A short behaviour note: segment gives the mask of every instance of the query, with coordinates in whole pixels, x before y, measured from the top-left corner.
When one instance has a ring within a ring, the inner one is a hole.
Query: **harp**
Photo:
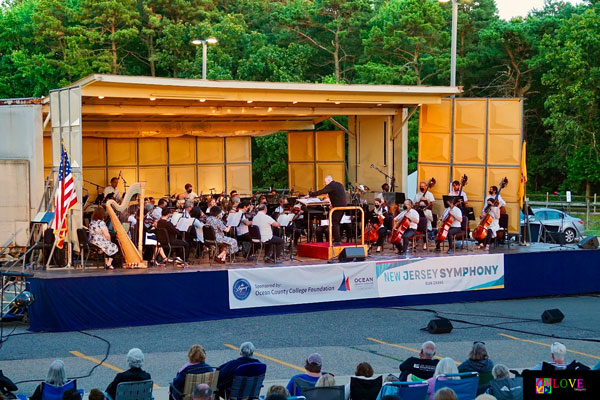
[[[143,198],[145,182],[131,184],[123,198],[120,204],[112,199],[106,202],[106,210],[109,215],[111,221],[119,242],[124,259],[123,268],[147,268],[147,262],[143,260],[141,252],[141,243],[143,232]],[[123,226],[119,220],[115,211],[122,212],[128,207],[132,197],[138,193],[140,213],[139,223],[137,225],[139,242],[138,249],[134,244],[129,237]]]

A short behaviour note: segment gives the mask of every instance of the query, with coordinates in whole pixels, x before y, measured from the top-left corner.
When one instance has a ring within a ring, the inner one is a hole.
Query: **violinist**
[[[236,230],[237,238],[238,242],[244,247],[248,247],[248,251],[246,256],[248,260],[253,260],[253,256],[250,251],[251,247],[250,245],[251,239],[249,233],[249,226],[252,225],[253,214],[252,211],[253,207],[248,200],[243,200],[240,204],[238,213],[239,212],[243,213],[242,214],[239,225]]]
[[[460,199],[455,199],[444,212],[443,216],[442,221],[446,221],[447,217],[450,216],[452,217],[452,222],[448,231],[447,238],[449,246],[447,253],[452,255],[453,251],[453,244],[455,239],[454,237],[461,232],[461,226],[463,218],[462,212],[458,206]],[[436,246],[435,250],[440,252],[440,242],[436,242]]]
[[[396,244],[399,254],[405,254],[407,247],[409,239],[414,236],[416,232],[418,223],[420,218],[418,213],[413,207],[413,202],[407,199],[404,203],[402,212],[398,214],[394,220],[395,224],[395,229],[397,229],[404,218],[406,216],[410,224],[408,228],[404,233],[401,243]]]
[[[283,214],[288,208],[288,201],[287,197],[284,196],[279,199],[279,206],[275,209],[274,214],[276,214],[276,216]]]
[[[427,190],[427,193],[426,191],[427,187],[427,183],[425,181],[421,181],[419,185],[419,191],[415,196],[413,202],[414,204],[418,204],[422,201],[420,200],[425,200],[427,205],[427,207],[432,204],[434,203],[435,199],[431,191]]]
[[[489,246],[493,238],[495,238],[498,230],[500,229],[499,223],[500,213],[499,202],[494,203],[494,197],[488,197],[486,203],[486,207],[483,208],[481,215],[482,220],[485,216],[487,211],[491,217],[492,221],[487,230],[487,235],[482,239],[477,239],[479,244],[478,246],[480,249],[485,247],[485,250],[489,250]]]
[[[380,253],[384,242],[389,230],[391,229],[393,222],[389,213],[388,208],[380,197],[374,198],[374,204],[373,215],[381,222],[378,231],[378,238],[375,244],[376,246],[376,253]]]
[[[468,199],[467,195],[463,190],[462,192],[460,186],[460,181],[456,180],[455,179],[452,183],[452,190],[450,190],[448,195],[453,196],[462,196],[462,201],[461,199],[462,205],[460,206],[464,207],[468,207]]]

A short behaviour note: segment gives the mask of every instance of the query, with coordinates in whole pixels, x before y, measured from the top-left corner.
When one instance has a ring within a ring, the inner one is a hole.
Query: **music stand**
[[[444,208],[450,207],[449,206],[449,204],[454,204],[455,200],[459,198],[463,199],[464,202],[464,198],[461,194],[461,196],[454,195],[443,195],[443,204]]]

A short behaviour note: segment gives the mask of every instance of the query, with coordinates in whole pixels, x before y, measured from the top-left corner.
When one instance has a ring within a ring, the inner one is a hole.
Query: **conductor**
[[[333,180],[332,176],[326,176],[324,179],[325,187],[319,191],[309,192],[309,197],[314,197],[325,194],[328,194],[330,201],[332,207],[343,207],[347,205],[346,194],[344,186],[340,183]],[[343,216],[343,211],[337,211],[332,214],[332,232],[334,245],[341,245],[340,224],[341,219]]]

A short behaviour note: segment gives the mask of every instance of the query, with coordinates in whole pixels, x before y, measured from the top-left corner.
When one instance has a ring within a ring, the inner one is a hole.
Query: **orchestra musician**
[[[386,206],[381,198],[377,197],[374,200],[374,208],[372,214],[376,217],[380,217],[383,219],[383,223],[381,225],[378,230],[378,238],[375,244],[376,246],[376,253],[380,253],[386,237],[389,231],[391,230],[393,222],[387,206]]]
[[[219,263],[226,263],[227,251],[228,249],[231,255],[238,252],[238,244],[236,239],[226,236],[225,233],[229,232],[231,227],[226,226],[223,222],[221,218],[222,211],[220,207],[215,205],[210,208],[209,216],[207,219],[207,225],[211,226],[214,230],[217,244],[223,244],[227,245],[216,258]]]
[[[383,193],[388,192],[390,192],[390,187],[388,183],[385,183],[381,185],[381,188]]]
[[[457,196],[461,195],[462,197],[462,204],[463,208],[468,206],[468,198],[467,194],[463,191],[460,190],[460,181],[456,180],[455,179],[452,183],[452,190],[450,190],[448,195],[451,196]]]
[[[119,180],[120,179],[116,177],[112,177],[110,181],[110,185],[105,188],[103,192],[104,197],[105,201],[111,193],[113,195],[112,197],[115,201],[120,202],[121,198],[121,194],[119,190],[117,188]]]
[[[500,228],[499,224],[500,214],[499,202],[494,203],[494,197],[488,197],[486,201],[486,205],[483,209],[481,215],[481,219],[486,215],[485,209],[489,206],[489,213],[492,218],[492,222],[487,229],[487,233],[486,237],[482,240],[478,240],[478,247],[483,249],[485,245],[485,250],[489,250],[489,246],[491,242],[496,236],[497,232]]]
[[[284,196],[279,199],[279,206],[274,210],[274,214],[278,215],[283,214],[286,210],[289,203],[287,197]]]
[[[238,194],[237,190],[232,190],[230,193],[230,198],[239,197]]]
[[[265,262],[282,263],[278,260],[281,256],[283,245],[283,239],[273,234],[273,227],[280,228],[280,224],[267,215],[267,204],[259,204],[257,207],[257,212],[252,221],[252,225],[258,226],[261,236],[261,242],[267,244],[267,248],[265,258]]]
[[[244,200],[239,204],[238,212],[242,213],[241,217],[240,222],[236,230],[237,239],[240,244],[246,244],[249,249],[245,257],[250,261],[254,260],[250,250],[251,248],[250,244],[251,240],[249,233],[249,226],[252,225],[252,217],[251,213],[252,209],[252,206],[248,200]]]
[[[180,246],[184,247],[184,260],[176,260],[183,262],[189,259],[189,254],[190,248],[189,243],[185,241],[178,238],[178,230],[169,220],[174,212],[170,209],[166,207],[162,209],[162,213],[161,218],[157,221],[156,226],[157,229],[164,229],[169,237],[169,241],[172,245],[176,246]]]
[[[420,217],[417,211],[413,207],[413,202],[407,198],[404,203],[403,207],[403,211],[398,214],[394,220],[395,221],[396,229],[406,215],[408,219],[410,224],[408,228],[404,233],[402,238],[402,242],[396,244],[399,254],[404,254],[406,251],[408,243],[411,237],[415,235]]]
[[[332,207],[343,207],[347,205],[346,194],[344,187],[341,183],[334,181],[331,176],[326,176],[324,179],[325,187],[319,191],[309,192],[309,197],[314,197],[325,194],[328,194]],[[332,218],[332,232],[334,243],[334,245],[341,245],[340,221],[343,216],[343,211],[338,211],[333,213]]]
[[[425,201],[421,201],[419,204],[420,207],[419,214],[421,218],[425,218],[427,221],[427,235],[423,237],[423,250],[427,250],[427,237],[432,237],[433,233],[432,224],[434,219],[432,211],[428,208]]]
[[[463,218],[462,212],[458,206],[460,199],[456,199],[451,203],[450,203],[448,208],[445,209],[442,220],[443,222],[450,213],[452,216],[453,220],[448,231],[447,238],[449,246],[447,253],[452,255],[453,251],[453,244],[455,239],[454,237],[461,232],[461,226]],[[436,246],[435,250],[440,252],[440,243],[436,241]]]
[[[419,185],[419,192],[417,192],[414,198],[413,203],[414,204],[418,204],[420,203],[422,199],[426,200],[427,206],[431,205],[435,200],[433,193],[429,190],[423,195],[427,187],[427,183],[425,181],[421,181]]]
[[[494,185],[491,185],[489,189],[488,194],[485,199],[486,204],[488,200],[489,199],[494,199],[496,195],[498,192],[498,187]],[[501,208],[506,206],[506,202],[505,202],[500,194],[499,196],[498,194],[498,206]]]
[[[192,201],[193,201],[198,197],[197,193],[193,192],[193,189],[192,184],[188,183],[185,186],[185,200]]]

